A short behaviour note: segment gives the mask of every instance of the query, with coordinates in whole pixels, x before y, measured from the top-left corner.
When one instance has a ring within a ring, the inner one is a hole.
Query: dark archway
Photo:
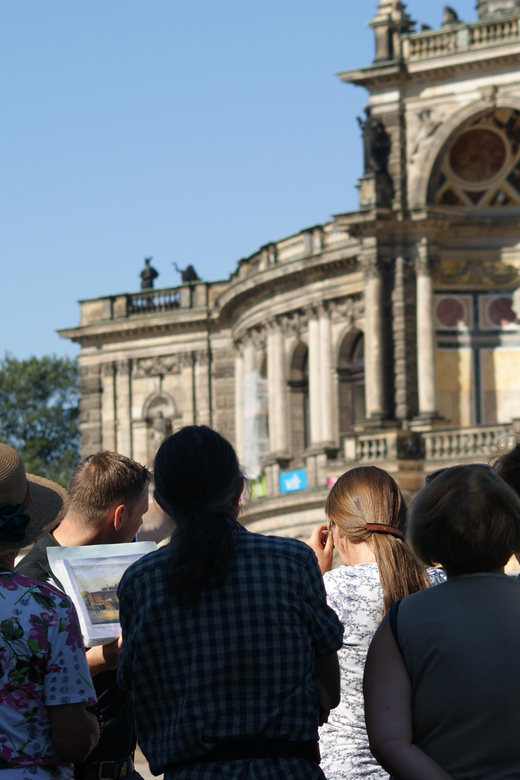
[[[340,438],[351,432],[355,424],[362,421],[366,416],[365,393],[364,340],[364,334],[360,331],[352,331],[344,337],[338,356],[338,384],[339,428]]]

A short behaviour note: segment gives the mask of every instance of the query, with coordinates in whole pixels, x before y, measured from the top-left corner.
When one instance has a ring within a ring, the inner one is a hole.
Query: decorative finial
[[[413,30],[414,24],[409,15],[405,10],[405,4],[399,0],[380,0],[376,14],[368,24],[374,29],[376,37],[376,52],[375,61],[386,61],[399,58],[401,54],[400,49],[400,34]]]

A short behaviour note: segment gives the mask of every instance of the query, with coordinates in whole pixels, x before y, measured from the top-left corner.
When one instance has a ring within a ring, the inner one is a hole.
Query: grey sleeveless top
[[[456,576],[434,588],[418,592],[400,602],[396,623],[398,639],[412,685],[413,742],[430,756],[456,780],[511,780],[520,778],[520,583],[502,574],[481,573]]]

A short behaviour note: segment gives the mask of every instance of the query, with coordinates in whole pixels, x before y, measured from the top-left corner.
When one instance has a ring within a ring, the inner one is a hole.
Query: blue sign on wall
[[[302,490],[307,488],[307,476],[305,468],[301,469],[280,473],[279,478],[281,493],[288,493]]]

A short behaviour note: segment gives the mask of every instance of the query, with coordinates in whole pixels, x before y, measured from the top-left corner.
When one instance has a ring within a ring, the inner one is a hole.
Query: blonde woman
[[[343,645],[338,653],[341,672],[341,704],[329,715],[329,721],[320,730],[321,766],[328,780],[384,779],[389,777],[370,753],[365,725],[362,689],[363,672],[368,648],[381,619],[394,601],[444,580],[444,573],[433,568],[427,570],[419,564],[403,540],[406,506],[401,492],[394,479],[385,471],[376,467],[359,467],[344,473],[333,487],[327,499],[325,511],[330,523],[317,526],[308,542],[317,555],[324,578],[328,602],[345,626]],[[333,547],[338,551],[343,565],[331,571]]]

